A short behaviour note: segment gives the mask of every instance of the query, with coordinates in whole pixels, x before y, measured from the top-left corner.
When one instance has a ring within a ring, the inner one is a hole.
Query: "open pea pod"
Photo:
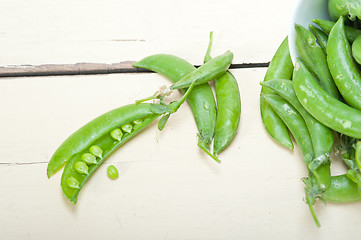
[[[142,108],[148,105],[149,112],[145,116],[144,112],[139,112],[135,111],[129,113],[132,117],[122,118],[122,121],[117,121],[119,124],[107,130],[97,138],[87,137],[93,140],[80,151],[71,156],[64,169],[61,181],[61,186],[64,194],[71,202],[75,204],[77,200],[77,197],[82,187],[86,181],[103,162],[117,149],[139,133],[143,129],[161,115],[153,113],[150,109],[150,103],[140,107]],[[86,172],[82,171],[82,169],[77,168],[77,164],[85,162],[88,166],[88,171]],[[92,146],[96,146],[101,150],[102,154],[97,156],[90,150]],[[91,130],[102,126],[86,125],[79,130]],[[140,105],[132,105],[134,111]],[[122,110],[127,109],[127,106],[117,110],[123,112]],[[110,118],[108,123],[112,122]],[[103,125],[107,125],[106,121]]]
[[[48,165],[47,174],[49,177],[65,165],[61,181],[61,186],[64,194],[71,202],[76,203],[78,194],[86,181],[101,164],[117,149],[129,140],[135,136],[157,118],[161,115],[168,111],[168,107],[158,104],[142,103],[140,104],[132,104],[117,108],[106,113],[89,122],[67,138],[55,152]]]
[[[133,121],[141,119],[158,116],[167,109],[160,105],[158,108],[162,108],[160,112],[156,114],[157,105],[147,104],[131,104],[110,111],[91,121],[75,132],[60,145],[53,155],[48,164],[47,171],[48,178],[49,177],[62,168],[70,158],[71,156],[93,146],[96,140],[111,132],[113,130]]]

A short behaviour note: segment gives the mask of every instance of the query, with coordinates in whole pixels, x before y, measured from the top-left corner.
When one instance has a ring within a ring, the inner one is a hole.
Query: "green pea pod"
[[[357,38],[356,39],[353,43],[352,46],[352,54],[354,58],[358,63],[359,64],[361,64],[361,36]]]
[[[213,149],[213,154],[217,155],[227,147],[233,139],[237,131],[239,125],[241,110],[241,102],[239,90],[237,81],[233,75],[228,71],[225,74],[215,80],[215,87],[217,102],[217,109],[218,107],[217,117],[214,140]],[[210,37],[209,44],[204,59],[204,63],[206,63],[212,59],[210,54],[213,41],[213,32],[211,32]]]
[[[329,154],[331,153],[334,142],[334,138],[333,131],[327,127],[322,124],[310,115],[299,102],[295,93],[293,87],[292,81],[288,80],[275,79],[262,83],[262,86],[270,88],[287,101],[300,113],[304,120],[309,131],[314,152],[314,159],[308,163],[308,167],[314,174],[317,179],[323,179],[319,181],[322,182],[321,189],[327,189],[330,184],[330,163]]]
[[[203,84],[218,78],[224,74],[227,70],[232,62],[233,58],[233,52],[228,51],[212,59],[192,72],[188,74],[181,79],[170,86],[171,90],[189,87],[192,82],[195,82],[195,85]]]
[[[65,165],[61,180],[61,186],[64,194],[74,205],[77,201],[77,198],[80,191],[85,183],[105,160],[117,149],[139,133],[142,130],[157,118],[160,116],[148,110],[148,114],[144,115],[144,112],[140,113],[137,108],[143,108],[147,106],[136,105],[129,105],[113,110],[117,112],[117,119],[113,115],[111,118],[107,117],[104,120],[104,115],[97,118],[105,121],[92,121],[78,130],[77,132],[84,132],[88,131],[88,135],[81,136],[85,139],[89,139],[91,140],[90,144],[99,146],[103,150],[103,154],[102,158],[98,159],[96,163],[88,166],[88,174],[81,174],[74,169],[74,165],[81,160],[81,155],[88,153],[88,147],[84,147],[76,153],[72,155],[66,165]],[[110,135],[110,130],[137,119],[142,119],[142,123],[133,129],[131,133],[126,133],[119,142]],[[79,183],[79,187],[75,188],[67,184],[68,178],[75,178]],[[114,126],[113,128],[107,128],[104,132],[99,130],[103,127],[109,125]],[[98,130],[98,132],[92,133],[93,130]],[[115,126],[114,123],[121,123]],[[149,110],[149,103],[144,105],[148,105]],[[76,147],[77,143],[73,146]]]
[[[187,101],[192,111],[199,133],[198,145],[206,149],[210,150],[210,145],[215,133],[216,117],[217,111],[214,96],[211,88],[208,83],[206,83],[195,86],[188,96]],[[173,55],[163,54],[155,54],[147,57],[133,64],[133,66],[148,69],[161,74],[165,76],[175,83],[188,74],[197,69],[191,64],[183,59]],[[187,89],[179,89],[184,94]]]
[[[329,35],[328,43],[327,48],[327,60],[329,67],[334,80],[341,94],[346,102],[351,106],[360,110],[361,110],[361,91],[358,90],[361,89],[361,77],[359,71],[353,58],[351,52],[351,48],[349,43],[346,38],[344,30],[344,22],[342,17],[341,17],[334,26],[331,31]]]
[[[317,40],[317,42],[324,52],[326,55],[326,50],[328,38],[328,35],[320,29],[311,24],[309,24],[309,28],[311,31],[315,36]]]
[[[330,202],[343,203],[360,201],[361,199],[361,194],[359,193],[357,184],[352,181],[345,175],[337,175],[339,176],[335,176],[331,177],[331,184],[329,188],[322,194],[322,199],[323,199]]]
[[[319,85],[314,77],[307,69],[300,59],[297,59],[293,76],[293,86],[298,99],[305,109],[316,119],[326,126],[336,131],[349,136],[357,138],[361,138],[361,111],[353,108],[332,97]]]
[[[286,126],[281,119],[275,112],[271,106],[260,97],[260,110],[263,123],[266,130],[273,139],[280,144],[290,149],[294,149],[293,144]],[[293,66],[292,61],[290,55],[288,44],[288,37],[286,37],[281,44],[277,50],[270,63],[263,81],[267,81],[276,78],[291,79],[293,70]],[[268,88],[262,88],[261,94],[270,94],[275,93]]]
[[[151,111],[151,104],[131,104],[110,111],[88,123],[70,136],[59,146],[48,163],[47,172],[48,178],[64,166],[71,156],[79,152],[92,146],[94,141],[109,133],[112,130],[134,120],[149,117],[153,118],[160,116]]]
[[[312,143],[316,158],[325,155],[329,155],[332,150],[334,142],[334,136],[332,130],[321,123],[311,115],[307,111],[301,104],[297,98],[296,94],[293,88],[293,83],[289,80],[279,79],[275,79],[262,83],[262,86],[271,88],[275,92],[289,102],[301,115],[304,119],[312,139]]]
[[[326,34],[328,34],[332,31],[331,30],[335,24],[336,23],[331,21],[320,19],[313,19],[313,22],[317,24]],[[359,29],[348,26],[345,26],[345,31],[346,37],[348,40],[348,41],[352,43],[355,39],[361,35],[361,30]]]
[[[339,98],[338,90],[335,84],[330,72],[328,68],[326,56],[324,52],[321,47],[317,44],[316,37],[309,31],[301,25],[295,24],[296,39],[295,44],[300,57],[303,61],[311,73],[315,75],[319,80],[321,85],[328,93],[336,98]]]
[[[333,20],[337,20],[340,17],[347,17],[352,21],[356,19],[356,17],[361,18],[361,1],[359,0],[329,0],[328,4],[328,8],[330,16]]]
[[[307,163],[313,159],[314,155],[311,139],[310,135],[304,120],[300,114],[294,108],[294,107],[281,97],[277,95],[273,94],[262,94],[261,97],[270,104],[270,105],[278,115],[283,121],[291,132],[301,152],[304,162]]]
[[[213,153],[217,155],[223,150],[227,147],[234,137],[237,131],[239,124],[240,120],[241,108],[241,102],[239,90],[237,82],[233,75],[227,71],[226,74],[215,80],[215,86],[217,101],[217,107],[218,109],[216,126],[213,149]]]
[[[304,120],[300,114],[291,104],[281,97],[277,95],[271,94],[265,94],[261,96],[273,107],[273,108],[285,123],[290,130],[297,143],[297,144],[300,149],[304,161],[307,167],[314,158],[314,153],[313,149],[311,136]],[[328,161],[317,169],[312,170],[308,168],[312,173],[321,189],[323,190],[329,187],[330,183],[330,167]]]

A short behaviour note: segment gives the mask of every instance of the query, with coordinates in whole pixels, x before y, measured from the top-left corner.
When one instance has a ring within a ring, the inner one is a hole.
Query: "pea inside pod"
[[[88,174],[84,174],[85,172],[85,166],[79,166],[80,162],[85,160],[83,156],[93,156],[94,159],[96,157],[89,153],[89,149],[86,148],[79,152],[71,156],[64,169],[61,181],[61,184],[64,195],[74,204],[77,202],[77,197],[82,187],[86,181],[101,164],[118,148],[129,140],[135,136],[143,129],[157,118],[160,115],[149,112],[149,115],[145,117],[142,117],[142,126],[138,129],[131,132],[118,141],[113,138],[110,133],[106,134],[101,134],[101,137],[97,138],[92,144],[100,148],[103,152],[102,157],[93,164],[89,164],[87,170]],[[73,183],[75,178],[77,180],[78,184]],[[115,176],[114,170],[112,175]],[[124,124],[119,124],[122,126]]]
[[[113,130],[122,126],[123,124],[128,123],[136,119],[141,119],[150,116],[155,115],[155,113],[151,111],[151,104],[146,103],[142,104],[131,104],[110,111],[91,121],[67,138],[57,149],[48,163],[47,172],[48,178],[64,166],[71,156],[91,147],[95,137],[98,138],[105,134],[109,134]]]

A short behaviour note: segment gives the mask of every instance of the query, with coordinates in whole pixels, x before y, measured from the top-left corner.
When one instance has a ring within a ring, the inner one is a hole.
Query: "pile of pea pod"
[[[280,45],[271,62],[261,85],[260,106],[263,123],[267,131],[274,140],[281,145],[292,150],[294,147],[289,133],[291,133],[300,151],[307,170],[307,175],[303,180],[305,187],[305,201],[308,205],[317,226],[320,226],[314,208],[314,204],[318,199],[327,202],[343,203],[361,201],[361,66],[361,2],[352,0],[329,0],[328,7],[331,21],[320,19],[313,19],[314,25],[310,24],[308,29],[295,23],[295,44],[299,57],[293,66],[290,55],[287,37]],[[341,158],[348,169],[345,174],[331,177],[331,151]]]
[[[210,53],[213,37],[211,32],[209,44],[204,60],[204,64],[197,68],[185,60],[176,56],[167,54],[158,54],[147,57],[133,64],[136,67],[145,68],[164,75],[173,82],[172,86],[160,90],[150,97],[139,100],[134,104],[125,105],[110,111],[92,120],[68,137],[57,149],[48,163],[47,172],[48,178],[64,167],[61,179],[61,188],[66,198],[76,205],[79,192],[89,178],[110,155],[120,147],[139,133],[157,119],[160,118],[158,122],[158,129],[163,130],[171,114],[175,113],[186,99],[192,111],[198,130],[198,146],[211,157],[219,163],[218,154],[228,146],[236,134],[240,120],[241,106],[240,95],[237,82],[233,75],[228,71],[233,59],[233,53],[229,51],[212,59]],[[184,94],[181,99],[168,103],[164,102],[165,97],[178,88]],[[113,179],[118,177],[117,169],[112,165],[108,170],[108,176]],[[217,104],[212,90],[208,82],[214,81]],[[149,100],[153,102],[144,103]],[[211,150],[212,141],[213,145]]]

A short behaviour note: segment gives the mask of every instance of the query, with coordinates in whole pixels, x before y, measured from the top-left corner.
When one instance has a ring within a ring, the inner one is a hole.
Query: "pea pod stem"
[[[221,163],[221,160],[212,154],[209,150],[209,149],[206,148],[205,144],[203,144],[203,143],[199,141],[198,143],[198,147],[201,148],[204,152],[218,163]]]
[[[310,197],[306,197],[306,202],[308,206],[314,221],[317,227],[320,227],[321,226],[316,214],[314,209],[314,205],[315,201],[314,199]]]

